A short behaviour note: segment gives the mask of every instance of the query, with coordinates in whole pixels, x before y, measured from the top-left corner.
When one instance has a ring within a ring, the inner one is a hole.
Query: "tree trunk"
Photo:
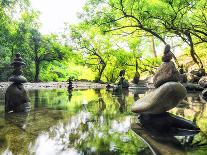
[[[184,33],[188,38],[190,49],[190,53],[193,60],[199,67],[199,68],[203,68],[203,64],[201,60],[197,54],[196,53],[194,49],[194,46],[193,41],[191,35],[189,31],[185,31],[185,33]]]
[[[157,58],[157,54],[155,49],[155,45],[154,38],[152,35],[151,39],[152,43],[152,49],[154,57]]]
[[[106,64],[104,63],[101,68],[98,74],[98,78],[97,76],[96,80],[98,83],[100,81],[104,70],[106,66]]]
[[[37,60],[35,60],[35,77],[34,81],[37,82],[39,82],[39,78],[40,68],[40,62]]]
[[[138,62],[136,58],[136,73],[138,70]]]

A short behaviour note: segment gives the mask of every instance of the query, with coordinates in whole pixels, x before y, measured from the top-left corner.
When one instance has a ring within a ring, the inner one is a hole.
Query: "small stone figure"
[[[170,45],[167,44],[165,47],[164,51],[164,55],[162,57],[162,61],[165,62],[170,62],[173,56],[172,52],[170,50]]]
[[[180,67],[179,72],[180,74],[184,74],[185,73],[183,65],[183,63]]]
[[[128,82],[125,78],[124,76],[125,74],[125,70],[121,70],[119,74],[120,80],[119,78],[118,86],[121,86],[123,88],[128,88],[129,87],[129,83]]]
[[[184,70],[183,63],[180,67],[179,71],[180,75],[180,82],[182,83],[186,83],[187,81],[187,75]]]
[[[135,73],[134,79],[133,77],[133,82],[134,84],[138,84],[139,83],[140,75],[138,71]]]
[[[13,74],[9,79],[9,81],[14,82],[7,88],[5,96],[5,111],[8,112],[28,112],[30,109],[29,99],[26,91],[24,88],[22,83],[28,82],[27,81],[27,79],[23,76],[22,75],[22,66],[26,64],[22,61],[21,55],[18,52],[13,62],[12,61],[11,66],[13,66],[14,70],[12,74]]]
[[[73,88],[72,78],[70,77],[69,76],[68,82],[69,86],[68,84],[68,90],[72,90]]]
[[[107,83],[106,88],[106,90],[108,90],[113,87],[109,84],[111,83]]]
[[[174,81],[174,82],[178,82],[180,79],[180,75],[178,71],[175,66],[174,62],[170,60],[173,58],[176,60],[175,56],[173,54],[170,50],[170,45],[166,45],[165,49],[164,50],[164,54],[162,58],[163,62],[163,63],[158,69],[155,75],[154,74],[153,82],[155,87],[157,88],[163,84],[167,82]]]
[[[140,75],[138,71],[138,62],[136,58],[136,72],[134,78],[133,77],[133,82],[134,84],[138,84],[140,79]]]

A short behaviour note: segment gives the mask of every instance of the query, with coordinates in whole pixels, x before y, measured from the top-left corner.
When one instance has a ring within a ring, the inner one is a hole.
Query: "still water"
[[[203,155],[207,154],[207,111],[205,101],[202,101],[197,93],[188,94],[187,100],[189,104],[180,106],[170,111],[172,113],[190,120],[194,122],[201,128],[201,132],[195,135],[186,136],[154,137],[150,135],[145,131],[137,127],[137,116],[129,110],[134,101],[143,96],[145,92],[134,93],[130,92],[125,92],[115,95],[103,89],[74,90],[71,94],[64,89],[57,89],[55,90],[35,90],[29,91],[32,109],[30,113],[26,114],[15,114],[5,115],[4,110],[4,97],[2,93],[0,96],[0,154],[7,155],[67,155],[94,155],[127,154],[131,155],[138,154],[142,155],[159,154],[188,154]]]

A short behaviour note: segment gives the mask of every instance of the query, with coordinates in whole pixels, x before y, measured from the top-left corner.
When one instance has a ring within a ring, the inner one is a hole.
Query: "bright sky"
[[[86,0],[31,0],[32,7],[36,10],[39,10],[41,14],[40,15],[40,21],[42,24],[40,31],[44,34],[55,33],[61,32],[62,31],[64,27],[64,23],[73,24],[78,22],[77,13],[80,12],[81,12],[82,8],[85,3]]]

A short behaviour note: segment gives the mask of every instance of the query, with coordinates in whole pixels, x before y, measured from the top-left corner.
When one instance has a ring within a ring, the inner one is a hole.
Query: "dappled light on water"
[[[74,90],[72,94],[68,94],[67,90],[61,89],[56,90],[34,90],[29,92],[32,106],[31,112],[26,114],[4,114],[3,107],[3,96],[1,96],[0,113],[0,154],[30,154],[43,155],[47,154],[54,155],[73,154],[71,155],[88,154],[142,154],[165,153],[170,154],[174,153],[185,154],[203,154],[207,148],[206,132],[207,126],[206,120],[207,116],[206,105],[200,100],[198,94],[189,94],[187,98],[189,105],[180,105],[169,112],[190,120],[196,123],[201,128],[201,132],[197,134],[173,136],[169,135],[159,136],[163,134],[152,135],[137,125],[138,120],[136,115],[132,113],[130,109],[135,100],[143,97],[143,94],[136,94],[136,92],[125,92],[118,94],[114,94],[109,91],[97,89],[81,90]],[[169,142],[163,142],[163,136],[165,140],[169,140]]]

